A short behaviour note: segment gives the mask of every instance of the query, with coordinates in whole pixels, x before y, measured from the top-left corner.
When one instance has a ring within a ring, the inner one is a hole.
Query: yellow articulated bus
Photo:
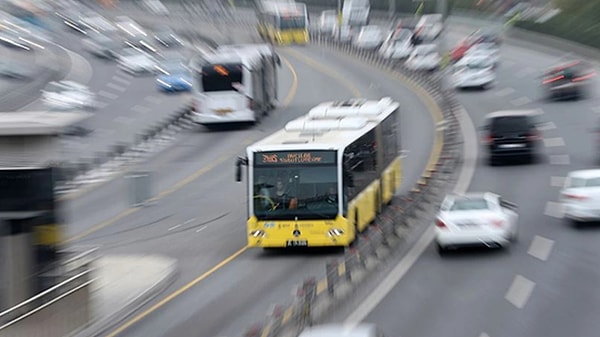
[[[280,45],[301,44],[308,44],[309,40],[308,23],[308,13],[306,4],[292,1],[281,2],[275,1],[259,1],[257,14],[258,20],[257,30],[261,38],[271,43]]]
[[[311,109],[308,114],[287,123],[284,128],[248,147],[246,155],[237,160],[236,180],[241,181],[243,165],[247,168],[248,211],[247,232],[249,246],[266,248],[293,247],[349,246],[355,239],[358,232],[365,230],[375,219],[377,214],[390,202],[401,183],[401,168],[399,122],[399,104],[388,98],[377,100],[354,99],[348,101],[323,103]]]

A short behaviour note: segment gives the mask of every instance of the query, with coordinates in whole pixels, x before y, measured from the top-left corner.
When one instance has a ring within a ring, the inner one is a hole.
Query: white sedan
[[[142,74],[154,74],[156,71],[157,60],[151,55],[139,49],[135,48],[126,48],[119,54],[118,59],[119,68],[124,71],[135,75]]]
[[[430,71],[438,69],[441,61],[441,57],[439,53],[435,44],[423,44],[415,47],[407,60],[405,64],[409,69],[416,70],[426,70]]]
[[[375,49],[379,47],[382,43],[384,39],[383,32],[380,27],[371,25],[362,27],[360,31],[353,41],[354,46],[358,48],[365,49]]]
[[[402,30],[394,32],[388,36],[388,37],[384,42],[379,50],[380,55],[385,58],[394,59],[404,59],[408,57],[412,51],[413,48],[412,43],[412,32],[403,28]]]
[[[463,58],[452,67],[452,79],[453,83],[456,88],[473,88],[475,87],[484,89],[493,84],[496,80],[496,73],[494,69],[494,64],[486,57],[475,58],[474,56],[469,58]]]
[[[42,91],[42,102],[52,110],[96,109],[97,105],[95,94],[90,91],[87,86],[81,84],[73,81],[62,81],[58,82],[50,82]]]
[[[464,195],[448,195],[444,200],[435,221],[436,241],[439,253],[442,254],[452,248],[475,246],[498,247],[505,247],[516,240],[518,233],[518,221],[517,206],[505,200],[501,196],[488,192],[483,193],[468,193]]]
[[[561,200],[564,212],[564,216],[572,221],[575,226],[583,222],[590,222],[600,220],[600,169],[591,169],[589,170],[582,170],[570,172],[565,180],[564,186],[561,192]]]
[[[500,52],[498,46],[494,43],[479,43],[474,45],[466,51],[463,57],[468,59],[473,58],[486,58],[492,63],[496,66],[500,63]]]

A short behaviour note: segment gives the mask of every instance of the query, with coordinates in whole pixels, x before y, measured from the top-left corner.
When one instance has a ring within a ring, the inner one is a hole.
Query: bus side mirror
[[[242,177],[242,168],[241,170],[242,165],[247,165],[248,163],[248,162],[247,158],[239,157],[238,158],[236,162],[236,167],[235,176],[236,182],[240,182]]]

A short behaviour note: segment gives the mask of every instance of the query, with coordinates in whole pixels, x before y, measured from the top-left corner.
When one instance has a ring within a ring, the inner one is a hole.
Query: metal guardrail
[[[351,56],[388,72],[397,74],[423,89],[435,102],[443,114],[443,121],[436,127],[436,135],[439,146],[439,159],[424,172],[418,182],[409,193],[395,198],[392,204],[379,214],[374,224],[365,232],[360,234],[356,242],[350,247],[346,249],[342,258],[329,260],[325,267],[325,277],[319,281],[314,278],[308,278],[302,282],[290,304],[286,306],[276,305],[264,321],[253,325],[244,332],[244,337],[297,336],[305,327],[310,325],[337,302],[342,301],[352,293],[351,289],[366,277],[367,272],[379,265],[396,249],[412,228],[429,224],[441,200],[456,178],[456,169],[462,160],[462,137],[459,124],[461,108],[454,94],[454,89],[445,85],[443,72],[439,71],[431,73],[411,70],[405,67],[402,63],[383,58],[377,52],[354,48],[351,44],[337,42],[316,34],[311,38],[314,44]]]

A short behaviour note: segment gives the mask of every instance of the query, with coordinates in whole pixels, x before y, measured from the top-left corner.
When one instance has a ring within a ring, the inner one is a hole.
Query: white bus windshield
[[[216,65],[205,66],[202,68],[201,79],[201,86],[204,92],[231,91],[237,90],[236,86],[242,83],[243,78],[242,65],[240,64],[220,64]]]

